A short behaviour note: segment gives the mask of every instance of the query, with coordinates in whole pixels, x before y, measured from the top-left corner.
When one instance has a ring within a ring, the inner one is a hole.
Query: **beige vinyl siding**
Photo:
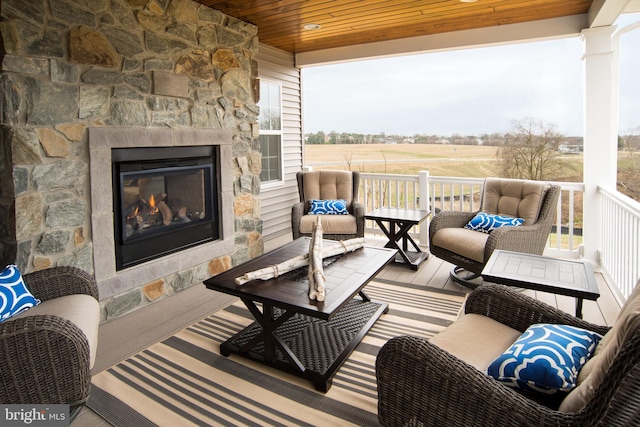
[[[258,76],[262,79],[280,82],[282,86],[283,128],[283,172],[284,184],[263,185],[260,196],[261,202],[261,216],[263,223],[263,239],[268,240],[291,232],[291,207],[298,199],[296,173],[302,169],[303,148],[302,137],[302,112],[300,72],[294,65],[294,59],[291,54],[265,45],[261,45],[257,56],[258,66]]]

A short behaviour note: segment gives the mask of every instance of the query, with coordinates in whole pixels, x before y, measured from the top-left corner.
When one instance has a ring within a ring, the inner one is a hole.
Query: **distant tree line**
[[[328,132],[321,131],[314,133],[309,133],[305,135],[305,144],[375,144],[388,143],[437,144],[468,145],[504,146],[514,139],[512,132],[508,133],[497,133],[477,135],[469,135],[453,134],[448,136],[419,134],[411,135],[396,135],[392,134],[388,135],[383,132],[376,134],[366,134],[343,132],[340,133],[333,131]],[[581,146],[583,142],[583,137],[563,137],[561,143],[568,145]]]
[[[380,139],[379,135],[368,135],[353,133],[339,133],[332,131],[327,134],[322,131],[318,131],[320,132],[307,134],[305,144],[369,144],[382,142]]]

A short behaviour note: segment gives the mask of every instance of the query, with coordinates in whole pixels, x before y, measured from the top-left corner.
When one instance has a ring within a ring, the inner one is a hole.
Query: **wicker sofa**
[[[96,355],[100,317],[97,286],[93,277],[78,268],[70,267],[56,267],[23,275],[23,280],[32,294],[43,302],[0,323],[0,402],[4,404],[69,404],[72,411],[82,406],[88,398],[90,389],[91,371]]]
[[[628,300],[611,328],[595,325],[579,319],[501,285],[484,284],[470,294],[465,306],[465,315],[430,340],[406,336],[392,339],[382,347],[376,361],[380,422],[386,426],[620,426],[640,425],[640,399],[638,393],[640,385],[640,284]],[[547,323],[573,325],[605,335],[592,357],[580,371],[577,387],[559,399],[548,398],[511,388],[486,375],[478,365],[481,358],[494,357],[486,352],[502,339],[503,345],[514,337],[501,338],[501,328],[508,326],[519,334],[534,323]],[[461,333],[468,332],[465,339]],[[447,333],[452,328],[453,334]]]

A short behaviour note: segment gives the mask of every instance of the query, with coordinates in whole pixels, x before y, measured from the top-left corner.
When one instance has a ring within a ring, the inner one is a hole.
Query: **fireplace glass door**
[[[208,155],[200,157],[183,157],[187,155],[204,154],[200,147],[192,153],[187,150],[171,148],[139,150],[131,152],[129,148],[120,150],[114,162],[114,193],[117,197],[115,205],[116,254],[117,268],[121,269],[203,243],[217,239],[219,235],[216,190],[217,186],[213,152],[206,150]]]

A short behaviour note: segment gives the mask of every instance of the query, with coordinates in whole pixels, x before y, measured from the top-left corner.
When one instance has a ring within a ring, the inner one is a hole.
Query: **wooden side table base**
[[[395,260],[397,262],[407,264],[412,270],[417,270],[420,264],[429,257],[429,252],[423,252],[409,234],[409,230],[414,226],[419,224],[429,217],[430,211],[422,210],[391,208],[380,208],[366,215],[365,218],[376,222],[388,239],[384,247],[398,250]],[[410,242],[415,250],[413,251],[408,249]],[[388,222],[388,227],[384,224]],[[401,245],[398,243],[402,241]]]

